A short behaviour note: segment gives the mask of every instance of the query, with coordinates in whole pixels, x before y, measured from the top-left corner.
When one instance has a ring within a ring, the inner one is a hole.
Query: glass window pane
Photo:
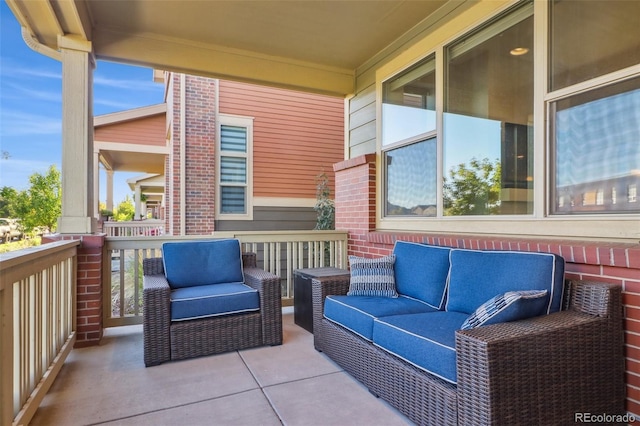
[[[458,215],[531,214],[533,210],[533,140],[532,136],[533,108],[533,25],[532,6],[527,6],[516,10],[474,33],[468,35],[447,48],[444,124],[444,158],[443,162],[444,184],[444,215]]]
[[[226,183],[232,182],[237,183],[246,183],[246,174],[247,170],[246,165],[246,159],[237,157],[233,157],[221,156],[221,174],[220,178],[221,182]]]
[[[550,3],[550,64],[551,68],[550,89],[555,90],[581,82],[640,63],[640,1],[616,0],[579,1],[555,0]]]
[[[246,206],[246,200],[245,195],[246,189],[243,187],[235,187],[221,186],[221,213],[236,214],[242,214],[246,213],[245,204]]]
[[[436,217],[437,183],[437,175],[436,168],[437,164],[436,139],[434,138],[385,152],[386,200],[386,216],[404,216],[411,215]]]
[[[247,129],[244,127],[221,125],[221,151],[247,152]]]
[[[382,126],[382,144],[386,145],[411,138],[435,130],[436,126],[435,101],[435,57],[430,57],[404,72],[383,83]]]
[[[640,211],[640,206],[636,199],[635,191],[640,181],[640,79],[637,78],[561,100],[552,104],[554,127],[553,131],[555,159],[554,164],[554,199],[551,204],[554,214],[634,212]]]

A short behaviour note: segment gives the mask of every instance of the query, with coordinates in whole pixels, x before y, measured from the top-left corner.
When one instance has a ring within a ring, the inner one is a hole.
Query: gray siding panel
[[[375,85],[372,85],[349,101],[349,158],[353,158],[365,154],[374,153],[376,149],[376,99]]]
[[[310,230],[314,229],[316,224],[317,214],[312,208],[282,207],[261,207],[254,207],[254,216],[253,221],[235,220],[217,220],[215,226],[216,231],[262,231],[285,230]]]

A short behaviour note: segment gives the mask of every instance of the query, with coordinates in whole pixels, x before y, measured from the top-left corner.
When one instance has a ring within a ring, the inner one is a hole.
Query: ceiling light
[[[529,49],[525,47],[519,47],[512,49],[510,52],[511,55],[518,56],[528,53]]]

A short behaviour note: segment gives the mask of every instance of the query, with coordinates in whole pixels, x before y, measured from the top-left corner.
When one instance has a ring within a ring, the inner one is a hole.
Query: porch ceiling
[[[380,1],[215,1],[174,0],[156,1],[140,0],[108,1],[102,0],[52,1],[6,0],[21,24],[35,40],[57,51],[61,35],[91,41],[97,58],[147,66],[161,69],[293,88],[342,96],[354,92],[355,70],[447,3],[462,3],[462,0]]]

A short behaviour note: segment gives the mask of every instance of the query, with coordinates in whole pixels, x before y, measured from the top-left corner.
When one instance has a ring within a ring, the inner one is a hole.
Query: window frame
[[[216,156],[215,160],[216,166],[216,195],[215,199],[216,211],[216,218],[220,220],[253,220],[253,128],[254,118],[250,117],[220,113],[218,116],[218,122],[216,126]],[[235,183],[231,184],[221,181],[221,157],[227,157],[244,158],[246,161],[246,182],[243,184]],[[221,132],[222,126],[245,127],[247,140],[246,153],[235,151],[223,151],[221,148]],[[245,187],[245,213],[225,213],[221,211],[222,203],[222,186]]]

